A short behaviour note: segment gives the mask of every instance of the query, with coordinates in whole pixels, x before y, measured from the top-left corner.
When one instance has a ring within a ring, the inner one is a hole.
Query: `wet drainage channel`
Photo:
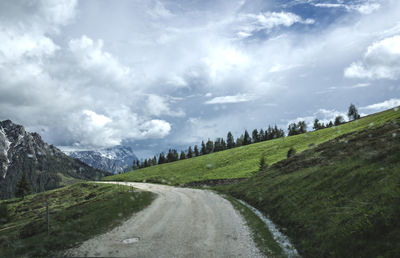
[[[129,238],[122,241],[124,244],[130,244],[139,242],[140,238],[138,237],[132,237],[134,238]]]
[[[265,223],[269,230],[272,234],[275,241],[279,244],[283,251],[287,256],[291,258],[294,257],[300,257],[300,256],[295,248],[291,243],[288,237],[282,233],[281,233],[277,227],[271,220],[266,217],[258,210],[247,203],[243,201],[238,199],[239,202],[251,210]]]

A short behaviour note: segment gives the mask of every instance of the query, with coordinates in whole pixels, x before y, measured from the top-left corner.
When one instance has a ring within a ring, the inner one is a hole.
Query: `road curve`
[[[139,183],[119,183],[130,185],[136,188],[156,193],[157,197],[149,207],[134,215],[120,226],[102,235],[98,236],[83,243],[78,247],[67,251],[66,256],[131,257],[263,257],[255,245],[250,235],[249,230],[240,214],[233,208],[229,201],[210,191],[185,188],[179,188],[162,185]],[[136,242],[126,244],[122,241],[134,238],[140,239]]]

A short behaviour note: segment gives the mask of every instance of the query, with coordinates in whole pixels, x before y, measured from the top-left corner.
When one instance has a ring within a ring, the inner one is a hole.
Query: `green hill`
[[[134,213],[141,210],[151,203],[154,198],[154,193],[139,191],[127,186],[95,183],[78,183],[69,186],[36,194],[29,195],[22,199],[16,198],[0,201],[0,257],[57,257],[62,256],[61,251],[78,245],[82,242],[94,236],[105,232],[119,225]],[[49,203],[50,221],[50,233],[47,237],[46,209],[43,202]]]
[[[400,118],[400,113],[397,108],[368,116],[358,120],[334,127],[311,132],[304,134],[267,141],[227,150],[193,158],[175,162],[145,168],[118,175],[111,176],[103,178],[102,180],[128,181],[141,181],[162,183],[176,185],[205,180],[216,179],[246,178],[251,176],[258,170],[258,166],[261,155],[265,155],[266,163],[270,165],[286,158],[287,152],[293,146],[298,153],[307,149],[345,134],[369,128],[373,128],[381,125],[388,121],[394,120]]]
[[[266,214],[285,231],[303,257],[400,257],[400,118],[397,113],[391,110],[366,118],[375,119],[373,128],[347,134],[310,149],[288,159],[283,160],[257,173],[252,177],[234,185],[216,187],[221,191],[248,202]],[[392,119],[382,125],[383,117]]]

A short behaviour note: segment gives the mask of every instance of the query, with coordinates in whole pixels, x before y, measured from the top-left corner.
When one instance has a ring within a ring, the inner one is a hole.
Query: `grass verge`
[[[136,190],[130,187],[117,185],[89,183],[80,183],[43,193],[30,195],[21,200],[16,198],[2,201],[1,204],[6,203],[8,208],[9,220],[0,226],[0,256],[4,257],[27,256],[37,257],[60,255],[63,250],[73,247],[94,236],[105,232],[119,225],[134,213],[140,211],[151,203],[154,197],[153,193]],[[48,237],[44,202],[49,203],[50,217],[50,233]]]
[[[377,127],[342,136],[280,162],[259,172],[253,177],[234,185],[217,187],[218,190],[244,200],[268,216],[279,226],[286,229],[285,234],[289,236],[296,248],[303,257],[400,257],[400,120],[398,119]]]
[[[242,204],[234,198],[230,196],[225,194],[221,194],[221,196],[231,202],[231,203],[236,210],[239,211],[242,216],[245,220],[247,225],[251,231],[252,237],[258,248],[266,257],[286,257],[283,252],[282,248],[279,245],[274,239],[271,232],[268,229],[263,221],[247,207]]]

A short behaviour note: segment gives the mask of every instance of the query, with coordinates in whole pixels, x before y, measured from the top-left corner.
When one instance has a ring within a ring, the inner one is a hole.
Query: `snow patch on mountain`
[[[3,127],[0,127],[0,153],[1,157],[4,161],[2,165],[3,171],[3,178],[5,178],[7,173],[8,168],[10,163],[10,161],[8,157],[8,152],[10,148],[11,143],[8,139]]]

